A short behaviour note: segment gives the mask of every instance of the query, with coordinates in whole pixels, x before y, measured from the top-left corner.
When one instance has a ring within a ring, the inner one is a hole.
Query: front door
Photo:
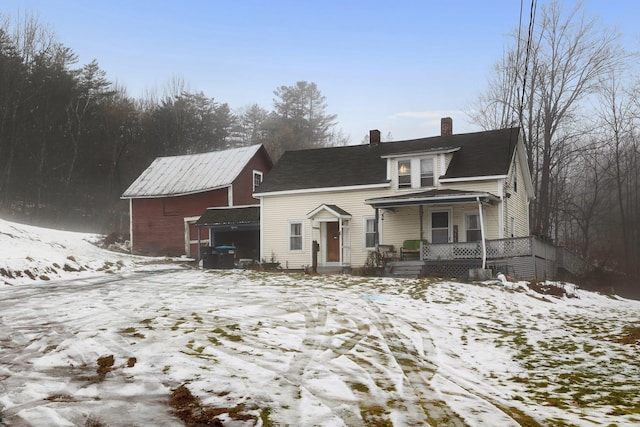
[[[326,262],[340,262],[340,241],[339,222],[326,222],[326,246],[327,250],[326,255]]]
[[[449,243],[449,211],[431,211],[431,237],[432,243]]]

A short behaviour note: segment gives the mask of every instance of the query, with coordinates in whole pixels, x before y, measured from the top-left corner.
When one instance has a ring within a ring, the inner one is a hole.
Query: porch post
[[[423,205],[419,205],[419,212],[420,230],[420,241],[424,240],[423,237],[424,232],[423,227],[423,216],[424,214],[423,209]]]
[[[483,213],[482,204],[479,197],[476,197],[478,203],[479,217],[481,234],[482,254],[482,269],[486,269],[486,249],[485,234],[483,217]]]
[[[198,240],[197,249],[197,260],[199,261],[201,258],[201,227],[199,226],[197,226],[197,242]]]
[[[377,250],[378,250],[380,241],[379,236],[379,208],[375,208],[374,232],[374,245],[376,249]]]

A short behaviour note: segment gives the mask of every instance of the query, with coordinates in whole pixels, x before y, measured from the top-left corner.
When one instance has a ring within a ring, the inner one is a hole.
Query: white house
[[[261,259],[268,261],[275,258],[283,268],[299,269],[312,265],[314,240],[320,245],[317,254],[319,268],[339,269],[364,265],[369,255],[381,247],[395,258],[403,258],[410,253],[421,260],[468,259],[487,259],[487,241],[529,236],[529,203],[534,193],[520,128],[512,128],[464,134],[452,134],[451,118],[444,118],[441,136],[394,142],[380,142],[380,131],[370,131],[370,144],[285,152],[279,161],[253,195],[260,200],[261,217]]]

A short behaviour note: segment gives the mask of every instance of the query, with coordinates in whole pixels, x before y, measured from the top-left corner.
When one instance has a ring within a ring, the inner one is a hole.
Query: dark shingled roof
[[[229,225],[250,224],[259,223],[260,219],[260,208],[257,206],[250,206],[248,207],[213,208],[207,209],[203,215],[196,221],[196,226],[222,226]]]
[[[286,191],[334,187],[355,186],[387,183],[386,174],[387,159],[383,156],[390,156],[439,150],[456,149],[446,173],[442,178],[461,178],[502,175],[508,174],[510,163],[518,140],[519,128],[507,128],[499,130],[441,136],[368,145],[345,146],[285,152],[257,190],[255,194]]]

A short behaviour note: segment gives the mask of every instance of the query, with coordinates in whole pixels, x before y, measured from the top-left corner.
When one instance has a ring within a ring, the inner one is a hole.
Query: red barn
[[[195,223],[208,208],[219,207],[258,206],[258,200],[253,197],[253,192],[272,167],[272,162],[265,148],[261,144],[252,146],[199,154],[157,158],[130,186],[121,197],[130,201],[130,233],[132,253],[151,255],[179,255],[196,256],[198,238]],[[249,242],[257,240],[246,236],[233,235],[226,238]],[[205,234],[200,236],[201,243],[207,245],[209,241],[208,230],[204,229]],[[246,248],[252,251],[257,248]]]

